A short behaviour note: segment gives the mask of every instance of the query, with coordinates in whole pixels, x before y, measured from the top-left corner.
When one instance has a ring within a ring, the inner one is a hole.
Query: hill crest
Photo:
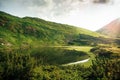
[[[105,35],[115,38],[120,38],[120,18],[119,18],[117,19],[116,19],[111,22],[97,31],[98,32]]]
[[[99,33],[91,31],[81,28],[64,24],[55,23],[55,22],[46,21],[42,19],[32,17],[28,17],[20,18],[9,14],[4,12],[0,12],[0,46],[1,44],[12,45],[20,46],[33,45],[37,46],[42,45],[70,45],[68,44],[77,45],[88,45],[93,44],[96,38],[101,37],[101,35]],[[96,40],[100,40],[102,39],[98,39]],[[89,39],[92,38],[91,40]]]

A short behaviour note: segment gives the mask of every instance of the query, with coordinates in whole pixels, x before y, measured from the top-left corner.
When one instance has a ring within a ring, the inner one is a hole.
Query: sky
[[[80,27],[94,31],[95,31],[106,25],[112,21],[118,18],[120,18],[120,0],[0,0],[0,11],[3,11],[11,14],[16,16],[23,17],[27,16],[34,17],[38,17],[46,20],[55,22],[60,23],[67,24],[75,26]]]

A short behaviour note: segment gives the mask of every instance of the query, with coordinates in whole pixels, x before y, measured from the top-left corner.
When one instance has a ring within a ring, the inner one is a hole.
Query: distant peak
[[[120,18],[116,19],[120,22]]]
[[[98,30],[99,33],[110,36],[111,37],[118,37],[116,38],[120,37],[120,18],[116,18],[118,19],[112,21],[108,24],[102,28]]]

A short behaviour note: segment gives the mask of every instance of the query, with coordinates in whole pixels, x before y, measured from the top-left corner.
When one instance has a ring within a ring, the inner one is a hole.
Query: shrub
[[[11,53],[0,52],[0,80],[31,80],[32,78],[32,73],[35,65],[33,64],[35,63],[33,58],[31,58],[29,54],[25,54]]]

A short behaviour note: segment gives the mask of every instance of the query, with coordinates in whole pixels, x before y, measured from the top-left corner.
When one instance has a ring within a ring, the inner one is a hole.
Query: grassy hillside
[[[25,47],[29,45],[33,45],[37,46],[42,45],[66,45],[71,41],[74,39],[75,39],[81,34],[82,34],[94,37],[99,37],[100,35],[98,33],[94,32],[84,29],[68,25],[64,24],[60,24],[43,20],[38,18],[27,17],[21,18],[14,16],[11,15],[3,12],[0,12],[0,41],[1,45],[12,46],[14,45],[19,46]]]

